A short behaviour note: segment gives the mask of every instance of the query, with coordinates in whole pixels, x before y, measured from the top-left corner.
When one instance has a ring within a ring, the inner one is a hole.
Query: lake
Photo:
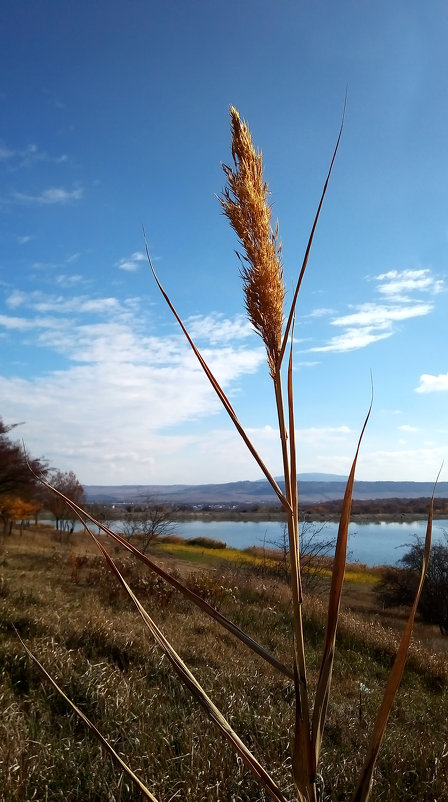
[[[406,551],[406,545],[413,543],[415,534],[424,537],[426,532],[426,522],[422,520],[412,522],[400,523],[383,522],[356,524],[349,524],[349,561],[363,563],[370,566],[388,564],[395,564]],[[282,522],[245,522],[221,521],[205,522],[199,521],[176,522],[176,533],[183,537],[190,538],[200,536],[205,536],[224,541],[230,547],[243,549],[253,545],[270,547],[282,540]],[[444,531],[448,532],[448,519],[433,521],[433,542],[444,541]],[[321,531],[316,537],[325,540],[336,538],[338,526],[336,523],[326,523]],[[310,526],[322,527],[320,523]]]
[[[394,565],[406,551],[406,546],[413,543],[416,535],[424,538],[426,531],[426,521],[418,520],[411,522],[399,522],[351,523],[349,529],[348,560],[365,564],[369,566],[382,565]],[[196,520],[185,522],[175,522],[175,533],[186,538],[201,536],[223,541],[230,547],[244,549],[252,546],[281,547],[283,524],[277,521],[258,522],[250,521],[207,521]],[[325,541],[336,539],[338,523],[315,524],[311,523],[307,527],[315,527],[320,530],[316,537]],[[444,532],[448,532],[448,518],[433,521],[433,542],[444,542]],[[120,531],[120,521],[115,521],[110,527]],[[78,529],[82,526],[78,523],[75,528]]]

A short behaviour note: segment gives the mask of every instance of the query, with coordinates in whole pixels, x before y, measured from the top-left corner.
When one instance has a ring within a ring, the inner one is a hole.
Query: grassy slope
[[[3,715],[0,724],[0,800],[138,800],[139,794],[120,773],[24,654],[14,632],[13,625],[73,699],[81,706],[161,801],[172,799],[257,801],[265,798],[175,677],[83,536],[67,544],[58,542],[51,531],[32,531],[6,539],[0,558],[0,692]],[[148,609],[239,733],[289,796],[289,748],[292,694],[290,684],[159,581],[126,568]],[[335,669],[334,688],[324,742],[323,769],[328,801],[348,799],[366,748],[370,724],[378,706],[396,642],[395,621],[374,610],[371,584],[351,581],[347,588]],[[448,799],[447,659],[434,632],[421,628],[432,640],[430,651],[420,641],[414,645],[407,672],[395,706],[375,777],[374,799],[431,801]],[[182,573],[194,587],[282,659],[291,661],[289,600],[285,583],[267,574],[262,567],[221,560],[222,554],[184,548],[182,553],[159,555],[165,564]],[[315,683],[323,633],[324,597],[308,596],[305,607],[310,683]]]

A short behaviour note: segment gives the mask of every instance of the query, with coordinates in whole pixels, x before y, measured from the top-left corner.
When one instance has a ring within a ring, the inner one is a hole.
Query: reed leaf
[[[353,802],[368,802],[371,791],[374,770],[379,751],[395,697],[403,675],[416,614],[423,586],[430,555],[432,531],[433,509],[435,491],[434,487],[428,513],[428,518],[420,578],[415,597],[388,680],[372,734],[365,761],[356,790],[353,796]]]
[[[16,630],[16,634],[24,649],[58,693],[82,720],[101,743],[105,749],[121,767],[127,775],[138,787],[144,796],[153,802],[157,802],[156,798],[134,773],[113,748],[97,728],[90,720],[70,699],[32,652],[26,645]]]
[[[145,624],[169,660],[177,674],[200,704],[210,718],[217,726],[223,735],[263,787],[274,802],[288,802],[274,781],[237,734],[210,698],[197,680],[140,602],[120,572],[113,559],[93,532],[86,525],[86,529],[105,558],[109,566],[135,606]]]
[[[178,323],[188,342],[199,362],[204,372],[228,414],[238,432],[269,482],[286,511],[290,508],[285,495],[261,458],[241,424],[226,395],[193,341],[180,317],[176,311],[168,295],[164,289],[154,269],[150,255],[145,233],[144,231],[144,236],[147,259],[154,278],[165,300]]]
[[[331,685],[337,627],[338,623],[341,597],[346,563],[347,543],[356,466],[362,439],[371,413],[373,397],[370,405],[360,436],[345,491],[339,525],[334,560],[328,604],[327,622],[323,653],[316,693],[312,725],[312,743],[314,755],[314,769],[318,765]]]
[[[277,369],[280,369],[283,359],[295,311],[298,296],[307,265],[315,233],[331,175],[341,139],[344,124],[347,98],[347,92],[346,92],[341,123],[338,136],[330,165],[321,195],[317,210],[314,219],[301,268],[295,290],[282,341],[277,363]]]
[[[126,539],[103,524],[41,477],[41,482],[49,489],[63,499],[83,524],[88,520],[143,563],[202,610],[264,660],[291,680],[295,679],[293,669],[286,666],[273,655],[238,626],[179,580],[167,572],[160,566]]]
[[[310,719],[310,710],[306,671],[305,648],[302,614],[303,597],[300,564],[299,522],[298,509],[297,458],[296,449],[293,386],[293,335],[292,333],[288,368],[287,385],[288,407],[290,480],[292,516],[289,525],[291,530],[290,543],[290,561],[291,577],[294,577],[293,602],[295,614],[295,628],[294,632],[295,642],[295,727],[292,759],[293,775],[301,798],[314,802],[315,797],[314,776],[311,760]]]

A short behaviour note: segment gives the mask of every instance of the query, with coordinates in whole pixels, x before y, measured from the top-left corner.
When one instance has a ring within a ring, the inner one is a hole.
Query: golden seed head
[[[278,223],[273,231],[271,225],[271,209],[267,201],[268,187],[263,177],[261,152],[255,150],[248,126],[240,118],[237,110],[231,106],[232,154],[235,169],[223,164],[228,183],[220,200],[225,214],[238,236],[246,254],[239,257],[242,264],[241,273],[245,295],[245,303],[249,319],[265,343],[270,371],[274,375],[281,347],[285,290],[280,256],[281,246],[278,240]]]

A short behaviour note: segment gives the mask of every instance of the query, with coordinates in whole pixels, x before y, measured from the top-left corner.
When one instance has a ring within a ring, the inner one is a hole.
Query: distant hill
[[[124,485],[116,486],[86,485],[85,490],[87,501],[108,504],[126,504],[143,502],[147,499],[174,504],[203,505],[216,505],[271,504],[276,502],[276,496],[266,479],[252,481],[243,481],[220,484],[184,485]],[[354,487],[354,498],[361,500],[400,498],[429,498],[433,491],[433,482],[371,482],[357,481]],[[343,498],[346,478],[329,474],[300,474],[299,479],[299,495],[302,503],[315,503],[335,500]],[[437,497],[448,498],[448,482],[440,482],[437,487]],[[280,479],[279,484],[283,487]]]

